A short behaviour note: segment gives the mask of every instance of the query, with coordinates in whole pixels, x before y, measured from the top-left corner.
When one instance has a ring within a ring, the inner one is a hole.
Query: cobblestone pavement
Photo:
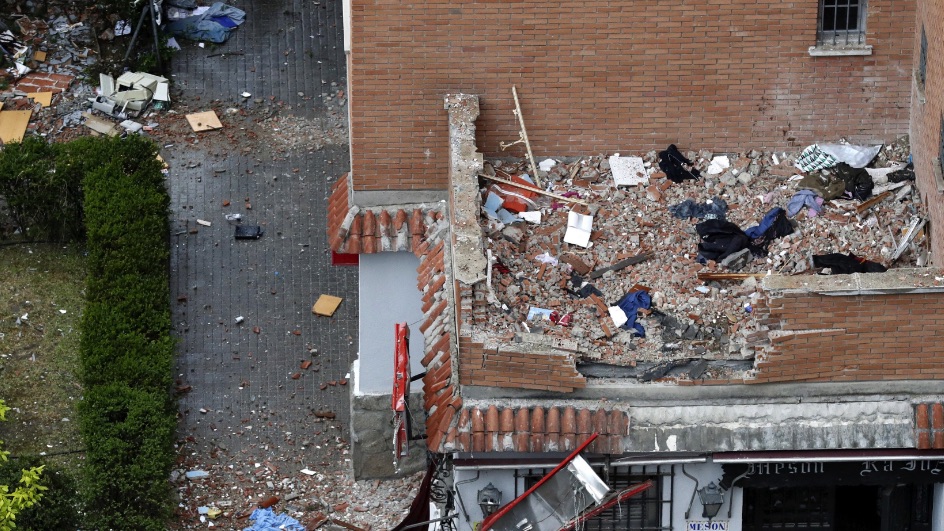
[[[325,207],[331,183],[348,168],[344,100],[345,72],[340,1],[278,0],[233,4],[247,12],[247,20],[225,44],[201,48],[188,42],[173,60],[174,114],[161,123],[159,136],[168,165],[171,196],[171,292],[179,355],[177,367],[180,411],[178,489],[180,500],[176,528],[245,527],[249,521],[236,519],[272,495],[282,499],[274,508],[304,520],[321,513],[365,527],[388,528],[409,503],[409,478],[394,485],[351,481],[348,444],[349,409],[347,372],[357,349],[357,269],[331,266],[326,240]],[[183,113],[215,109],[225,127],[221,130],[193,134],[182,118]],[[310,308],[321,293],[344,298],[334,317],[315,317]],[[234,240],[235,222],[226,220],[225,214],[240,214],[242,225],[260,225],[266,233],[258,240]],[[197,507],[218,507],[224,514],[216,520],[202,521]],[[179,474],[196,469],[208,471],[208,478],[191,480]]]

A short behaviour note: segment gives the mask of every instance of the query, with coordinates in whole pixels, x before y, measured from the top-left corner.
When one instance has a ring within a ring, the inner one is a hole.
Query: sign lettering
[[[725,519],[720,521],[687,521],[686,531],[728,531],[729,527],[729,522]]]

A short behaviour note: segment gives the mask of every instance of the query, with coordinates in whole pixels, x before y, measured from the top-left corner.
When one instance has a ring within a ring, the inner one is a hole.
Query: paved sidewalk
[[[267,496],[298,497],[295,509],[324,511],[349,521],[366,518],[366,508],[354,515],[336,502],[351,498],[351,486],[335,489],[329,484],[348,470],[349,403],[346,376],[357,349],[357,268],[331,266],[326,237],[326,201],[332,181],[348,169],[344,107],[338,105],[339,90],[345,86],[340,1],[280,1],[233,4],[247,11],[247,20],[224,45],[200,48],[189,42],[173,61],[174,109],[179,113],[215,109],[225,128],[197,135],[179,125],[176,135],[163,134],[164,156],[170,164],[171,220],[171,294],[178,345],[178,386],[191,386],[180,397],[180,470],[205,469],[211,475],[201,482],[177,481],[182,497],[178,527],[200,526],[195,507],[222,503],[231,517]],[[260,240],[234,240],[234,223],[223,218],[226,213],[242,215],[242,225],[261,225],[266,232]],[[320,293],[345,299],[333,317],[315,317],[310,310]],[[299,473],[303,468],[318,472],[315,477]],[[396,496],[409,502],[401,490]]]

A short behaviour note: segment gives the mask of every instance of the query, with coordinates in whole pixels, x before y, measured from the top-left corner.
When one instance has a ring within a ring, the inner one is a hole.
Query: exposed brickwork
[[[808,48],[816,42],[817,0],[788,3],[770,1],[695,0],[682,4],[632,0],[617,4],[601,0],[574,2],[402,2],[353,0],[350,66],[353,169],[356,190],[447,189],[449,153],[447,120],[442,103],[444,94],[463,93],[480,95],[481,114],[477,122],[479,150],[487,157],[500,155],[499,142],[518,139],[510,88],[516,84],[535,156],[584,156],[589,153],[643,151],[675,143],[684,148],[738,151],[754,148],[793,150],[810,142],[846,138],[851,141],[891,140],[908,130],[911,71],[915,14],[915,1],[869,0],[866,42],[874,48],[871,56],[809,57]],[[523,155],[522,145],[504,154]]]
[[[20,91],[28,93],[47,92],[59,93],[69,88],[74,80],[74,77],[69,75],[41,72],[33,72],[20,79],[16,84],[16,89]]]
[[[923,380],[944,380],[944,343],[929,339],[944,336],[944,296],[933,294],[895,294],[876,296],[829,296],[814,294],[792,294],[768,297],[769,323],[773,325],[769,340],[758,341],[757,370],[756,379],[744,381],[750,383],[816,381],[865,381],[914,379]]]
[[[492,405],[486,407],[466,407],[460,413],[456,426],[450,429],[441,452],[552,452],[571,451],[595,433],[600,436],[587,448],[591,453],[608,454],[621,454],[623,450],[623,437],[629,433],[629,418],[624,411],[551,406],[545,408],[540,406],[515,408]]]
[[[470,385],[543,390],[566,393],[585,387],[587,381],[576,369],[574,357],[562,352],[518,352],[509,345],[498,348],[492,347],[488,348],[465,337],[459,337],[459,380],[462,385]]]
[[[919,187],[931,217],[932,257],[935,264],[944,262],[944,195],[939,191],[932,168],[935,159],[939,157],[939,148],[941,140],[941,122],[944,117],[944,41],[941,37],[944,33],[944,0],[922,0],[918,2],[916,29],[913,39],[914,51],[913,61],[909,64],[912,70],[918,69],[922,25],[927,37],[927,54],[926,81],[922,91],[917,81],[910,82],[913,89],[911,111],[911,144]]]
[[[939,403],[923,403],[915,405],[915,430],[917,445],[917,449],[944,449],[944,404]]]

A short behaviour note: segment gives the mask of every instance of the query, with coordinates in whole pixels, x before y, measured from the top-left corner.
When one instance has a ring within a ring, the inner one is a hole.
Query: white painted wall
[[[417,287],[417,269],[420,260],[411,252],[384,252],[375,254],[362,254],[359,258],[359,358],[353,368],[357,385],[356,393],[367,395],[391,394],[392,390],[395,341],[395,324],[405,322],[410,324],[411,373],[415,376],[424,370],[421,363],[424,353],[424,338],[419,328],[423,316],[421,294]],[[411,393],[422,392],[422,380],[411,383]]]
[[[678,531],[685,530],[687,525],[685,514],[688,509],[696,483],[682,473],[682,465],[673,465],[674,477],[673,509],[673,528]],[[736,487],[730,491],[725,492],[724,504],[713,522],[729,521],[728,531],[741,531],[741,514],[743,498],[742,489]],[[684,471],[698,480],[697,488],[703,488],[711,482],[719,483],[723,473],[721,465],[713,463],[686,464]],[[697,492],[692,503],[688,521],[703,521],[707,522],[707,518],[702,518],[702,507]],[[731,508],[731,517],[726,516]]]
[[[501,501],[503,505],[515,498],[515,479],[513,470],[480,470],[456,469],[455,474],[455,488],[464,505],[465,513],[457,500],[456,504],[459,515],[456,525],[457,531],[472,531],[474,524],[481,522],[484,518],[480,508],[477,503],[477,492],[491,483],[503,493]],[[523,487],[519,486],[518,493],[523,492]]]

